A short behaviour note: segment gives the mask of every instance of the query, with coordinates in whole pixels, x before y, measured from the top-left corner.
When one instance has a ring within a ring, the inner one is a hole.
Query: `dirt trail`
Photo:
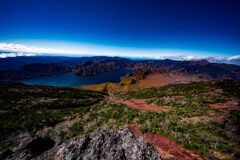
[[[138,137],[142,137],[144,141],[153,144],[161,156],[163,160],[203,160],[203,158],[196,154],[183,148],[175,143],[175,142],[159,134],[149,133],[142,134],[137,128],[136,130],[136,125],[129,124],[125,126],[130,129],[132,133],[133,133]]]
[[[170,109],[170,106],[158,106],[154,104],[147,104],[144,99],[131,99],[127,100],[121,99],[111,97],[109,98],[110,102],[117,104],[123,104],[128,106],[129,107],[144,111],[153,112],[159,112],[157,113]]]

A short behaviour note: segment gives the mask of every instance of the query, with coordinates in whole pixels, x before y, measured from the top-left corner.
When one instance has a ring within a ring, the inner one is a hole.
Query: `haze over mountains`
[[[177,56],[119,56],[121,57],[136,60],[142,60],[146,59],[153,60],[162,60],[167,59],[181,61],[193,61],[200,60],[204,59],[210,62],[217,63],[224,63],[231,64],[240,65],[240,56],[238,55],[233,56],[229,57],[215,56],[200,57],[196,56],[179,55]],[[37,57],[41,56],[45,57],[48,56],[52,56],[52,57],[56,56],[63,57],[66,55],[68,56],[66,57],[86,57],[97,56],[93,54],[82,54],[78,55],[72,54],[66,54],[62,53],[60,54],[56,54],[48,53],[48,54],[25,52],[1,52],[0,50],[0,56],[1,60],[2,58],[21,57],[28,57],[37,56]],[[110,56],[113,57],[115,56]],[[102,55],[104,55],[103,53]]]
[[[23,56],[56,56],[79,57],[102,56],[108,56],[115,57],[115,56],[128,58],[131,59],[143,59],[162,60],[167,59],[183,61],[198,60],[204,59],[211,62],[220,63],[224,63],[240,65],[240,55],[237,54],[227,55],[209,52],[199,51],[168,49],[160,49],[152,51],[153,50],[145,50],[137,49],[139,50],[132,49],[129,51],[122,48],[112,48],[114,49],[108,48],[107,50],[100,47],[95,50],[90,50],[86,49],[86,46],[81,47],[76,49],[64,49],[45,48],[35,47],[30,47],[23,45],[18,44],[4,43],[0,42],[0,58],[16,57]],[[90,45],[88,48],[93,48],[95,47]],[[78,45],[74,48],[79,47]]]

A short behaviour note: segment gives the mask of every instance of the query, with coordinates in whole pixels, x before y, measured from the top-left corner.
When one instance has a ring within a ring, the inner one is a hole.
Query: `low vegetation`
[[[45,125],[53,125],[64,120],[64,117],[73,115],[79,112],[87,112],[90,106],[100,101],[104,98],[104,94],[99,92],[87,91],[77,89],[52,87],[17,85],[6,85],[2,84],[0,87],[0,137],[12,132],[19,130],[30,130],[34,128],[39,128]]]
[[[172,85],[163,87],[145,89],[138,91],[118,95],[122,98],[128,99],[135,98],[146,99],[146,102],[150,104],[153,103],[158,105],[159,107],[164,106],[171,106],[171,109],[166,112],[158,113],[151,113],[143,123],[138,123],[142,125],[138,128],[143,132],[149,132],[158,133],[166,136],[180,144],[184,147],[191,150],[196,151],[204,156],[209,158],[211,152],[220,154],[221,159],[239,159],[240,147],[239,126],[240,122],[239,120],[240,114],[239,99],[240,83],[228,80],[223,81],[185,84]],[[234,100],[236,101],[235,106],[229,106],[232,108],[217,109],[211,108],[209,104],[216,104],[227,103]]]
[[[65,140],[75,136],[86,135],[100,128],[107,128],[116,129],[124,126],[127,124],[135,124],[143,133],[148,132],[161,134],[173,140],[185,148],[196,152],[207,158],[213,155],[221,159],[239,159],[240,153],[240,139],[239,134],[240,128],[239,89],[239,82],[224,80],[225,81],[207,82],[202,82],[187,84],[180,84],[140,90],[133,92],[129,92],[121,93],[115,96],[120,98],[129,99],[137,98],[143,99],[150,104],[155,104],[159,106],[172,106],[169,110],[160,113],[152,112],[145,112],[119,104],[114,104],[107,100],[98,103],[104,98],[105,94],[98,92],[86,91],[77,89],[50,87],[38,87],[18,85],[14,86],[5,85],[1,85],[0,105],[1,109],[0,128],[1,136],[14,131],[25,129],[31,130],[32,127],[40,127],[43,125],[53,125],[64,120],[64,118],[71,116],[77,116],[78,120],[65,131],[63,130],[58,136]],[[217,104],[228,103],[231,101],[237,102],[231,109],[227,108],[221,109],[212,108],[210,104]]]

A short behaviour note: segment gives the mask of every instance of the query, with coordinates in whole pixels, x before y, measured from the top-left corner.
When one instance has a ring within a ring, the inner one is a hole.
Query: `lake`
[[[25,81],[24,83],[30,85],[37,85],[56,86],[61,86],[70,87],[84,85],[94,84],[98,84],[107,82],[111,82],[115,83],[120,82],[121,77],[123,77],[133,71],[125,69],[120,69],[122,70],[119,70],[107,72],[100,73],[94,76],[77,76],[73,73],[72,72],[68,73],[64,73],[58,74],[51,76],[46,76],[38,77],[31,79]]]

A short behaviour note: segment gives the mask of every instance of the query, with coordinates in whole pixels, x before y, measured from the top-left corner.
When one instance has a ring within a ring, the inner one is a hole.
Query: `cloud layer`
[[[83,55],[84,53],[80,51],[62,50],[58,49],[46,48],[32,47],[28,47],[24,45],[9,43],[0,43],[0,58],[14,57],[21,56],[32,56],[48,54],[68,55],[71,54],[77,56]],[[131,57],[131,53],[126,56],[125,52],[125,56],[123,52],[122,56],[129,57],[133,58],[135,57],[138,58],[143,57],[141,58],[161,59],[165,59],[178,60],[183,61],[183,60],[187,61],[192,60],[196,60],[205,59],[211,62],[222,63],[227,63],[240,65],[240,55],[237,55],[229,57],[216,57],[218,56],[210,57],[203,57],[188,55],[174,55],[175,54],[180,54],[177,52],[171,51],[175,53],[171,54],[168,53],[168,55],[172,55],[174,56],[165,56],[164,53],[159,52],[159,56],[152,56],[150,53],[145,56],[140,55],[138,57],[137,54],[132,54],[132,57]],[[122,54],[116,54],[112,53],[102,54],[100,50],[99,51],[101,53],[89,53],[92,55],[96,55],[117,56],[121,56],[121,55]],[[191,54],[189,53],[185,52],[188,54]],[[98,51],[94,51],[97,52],[99,52]]]
[[[16,57],[21,56],[35,56],[39,54],[31,53],[18,53],[14,52],[16,53],[0,53],[0,58]]]
[[[154,58],[159,59],[167,59],[183,61],[197,60],[201,60],[204,59],[210,62],[219,63],[224,63],[240,65],[240,55],[233,56],[229,57],[217,57],[219,56],[211,57],[205,57],[191,56],[179,55],[177,56],[159,56]]]
[[[43,48],[33,47],[29,47],[22,45],[18,44],[6,43],[0,43],[0,51],[3,52],[10,52],[27,53],[67,53],[65,52],[69,53],[69,51],[59,50],[59,49]]]

